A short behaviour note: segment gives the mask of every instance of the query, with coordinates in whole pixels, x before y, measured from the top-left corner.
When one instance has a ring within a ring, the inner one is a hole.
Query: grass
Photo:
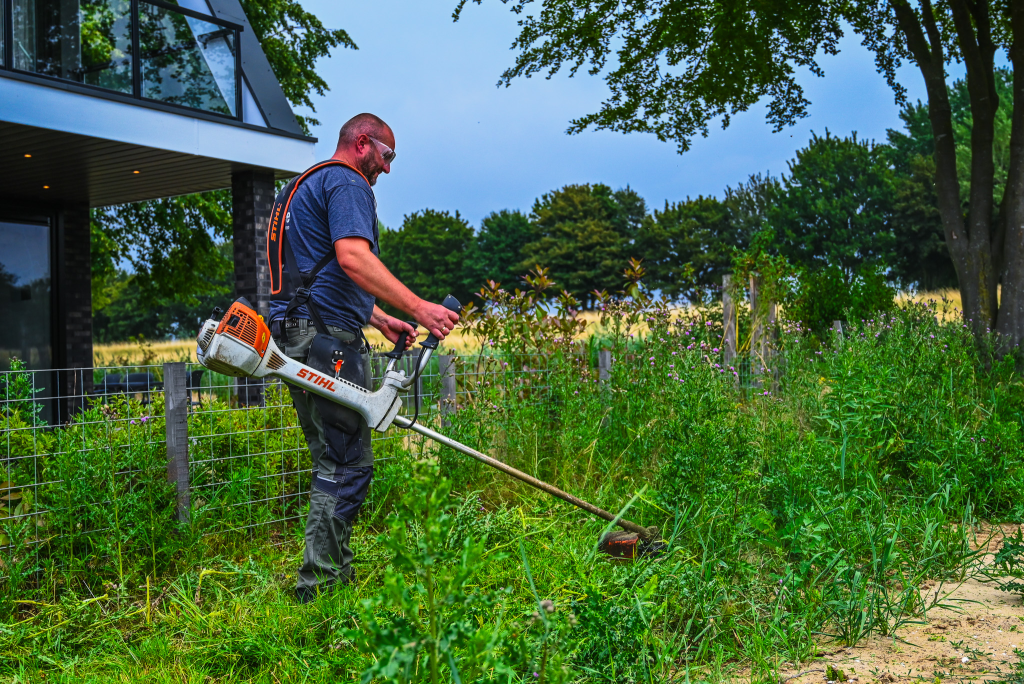
[[[915,304],[847,326],[842,337],[813,338],[784,323],[764,386],[741,386],[720,359],[721,324],[699,311],[678,312],[642,297],[611,303],[593,325],[587,345],[604,344],[615,358],[608,381],[599,383],[592,353],[570,333],[583,327],[566,309],[553,311],[557,322],[538,318],[533,304],[505,300],[481,326],[493,357],[442,432],[644,525],[658,526],[669,547],[661,559],[616,564],[595,553],[603,522],[442,448],[409,440],[389,440],[370,500],[356,526],[358,584],[304,607],[290,597],[301,548],[298,526],[266,523],[281,514],[252,503],[297,493],[298,481],[260,477],[289,468],[282,440],[297,438],[293,420],[278,410],[221,411],[217,420],[188,428],[219,487],[198,498],[191,525],[176,524],[169,515],[161,451],[134,437],[163,424],[127,425],[94,434],[73,425],[58,430],[40,462],[49,484],[39,490],[44,545],[26,546],[13,520],[4,528],[13,545],[4,562],[0,674],[19,681],[105,681],[717,682],[742,674],[756,682],[777,682],[782,663],[806,663],[827,644],[856,645],[870,635],[889,635],[933,609],[917,588],[928,578],[955,583],[977,572],[974,533],[980,521],[1021,520],[1024,509],[1024,389],[1011,363],[986,356],[959,322],[937,305]],[[246,433],[262,445],[237,461],[221,458]],[[11,441],[17,414],[0,427],[9,454],[21,447]],[[132,409],[126,404],[108,418],[124,420]],[[520,372],[545,359],[544,374]],[[75,526],[83,520],[91,532],[76,536]]]

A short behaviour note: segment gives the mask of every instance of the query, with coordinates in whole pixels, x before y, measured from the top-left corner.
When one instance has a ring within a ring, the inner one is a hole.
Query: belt
[[[270,325],[271,334],[276,338],[282,337],[284,330],[291,329],[297,329],[306,330],[314,327],[313,323],[310,319],[302,318],[279,318],[273,320]],[[345,332],[350,334],[357,338],[362,336],[362,331],[356,332],[348,331],[333,325],[327,325],[329,331]]]
[[[272,335],[276,337],[280,337],[285,329],[304,328],[311,326],[313,322],[308,319],[302,318],[279,318],[272,321],[270,327]]]

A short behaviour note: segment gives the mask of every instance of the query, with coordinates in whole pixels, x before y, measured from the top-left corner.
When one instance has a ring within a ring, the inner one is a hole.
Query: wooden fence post
[[[168,480],[176,484],[176,516],[179,521],[188,522],[190,515],[190,485],[187,414],[191,399],[187,384],[187,371],[185,362],[176,362],[163,364],[165,401],[165,424]]]
[[[440,410],[443,427],[449,427],[451,423],[447,416],[455,413],[457,409],[456,396],[457,387],[456,382],[454,357],[447,355],[439,355],[439,373],[441,381]]]
[[[841,342],[843,339],[843,331],[842,322],[838,320],[835,320],[832,325],[832,328]]]
[[[751,368],[752,376],[758,378],[766,372],[773,373],[773,349],[771,344],[777,318],[777,304],[773,301],[762,302],[763,281],[759,275],[753,275],[750,280],[750,301],[751,311],[754,321],[751,343]],[[755,379],[754,385],[760,387],[760,381]]]
[[[737,314],[735,302],[730,292],[731,282],[731,275],[723,275],[723,340],[722,344],[723,354],[723,365],[727,367],[734,365],[737,349]]]
[[[612,361],[611,350],[599,350],[598,359],[599,381],[602,382],[607,382],[610,380],[610,376]]]

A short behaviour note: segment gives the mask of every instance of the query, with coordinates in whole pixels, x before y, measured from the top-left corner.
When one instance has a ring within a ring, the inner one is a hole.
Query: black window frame
[[[241,45],[241,33],[245,30],[242,25],[160,0],[130,0],[132,75],[132,91],[130,95],[110,89],[21,69],[14,69],[13,51],[13,0],[1,0],[3,16],[3,59],[0,65],[0,73],[7,72],[24,75],[61,84],[69,84],[87,91],[124,96],[141,103],[180,110],[184,112],[197,112],[232,121],[243,122],[243,92],[244,80],[242,72]],[[142,97],[141,90],[140,14],[140,3],[145,3],[228,29],[234,33],[234,48],[235,114],[233,115]]]

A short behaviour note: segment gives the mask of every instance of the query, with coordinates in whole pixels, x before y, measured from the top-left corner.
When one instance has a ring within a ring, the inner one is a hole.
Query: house
[[[304,135],[237,0],[0,0],[0,269],[0,371],[8,369],[12,355],[24,359],[32,369],[71,369],[92,367],[89,208],[226,188],[232,189],[236,294],[251,299],[265,314],[268,296],[265,232],[277,179],[289,178],[314,163],[314,139]],[[89,373],[65,373],[53,382],[70,393],[89,389],[71,387],[74,375],[90,383]]]

